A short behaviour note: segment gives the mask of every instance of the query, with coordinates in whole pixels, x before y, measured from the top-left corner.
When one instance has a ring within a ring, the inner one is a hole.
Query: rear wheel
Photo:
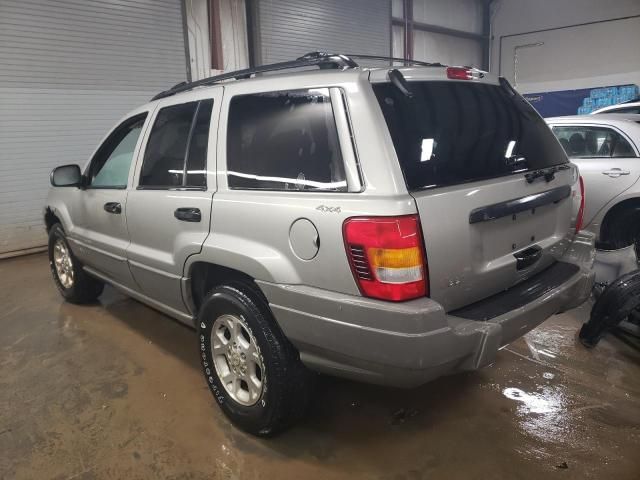
[[[630,208],[619,212],[610,219],[606,219],[602,229],[606,231],[605,240],[606,244],[613,249],[619,249],[634,244],[637,253],[640,253],[640,211],[636,208]]]
[[[65,236],[64,231],[60,224],[54,224],[51,228],[49,234],[48,251],[50,267],[54,281],[58,289],[64,298],[70,302],[80,304],[94,302],[103,291],[104,285],[102,282],[90,276],[83,270],[81,262],[74,256],[69,246]]]
[[[235,425],[249,433],[260,436],[269,436],[284,430],[305,414],[311,392],[311,374],[301,363],[297,352],[278,327],[266,302],[259,293],[246,285],[219,286],[211,291],[204,300],[198,315],[198,325],[201,360],[204,374],[211,391],[224,413]]]

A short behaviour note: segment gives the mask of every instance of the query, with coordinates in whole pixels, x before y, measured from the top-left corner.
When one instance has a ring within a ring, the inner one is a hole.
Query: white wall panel
[[[180,0],[0,0],[0,254],[44,245],[46,241],[42,220],[42,212],[49,184],[49,173],[54,166],[71,163],[84,164],[101,139],[120,117],[133,108],[148,101],[152,95],[186,79],[186,63]]]
[[[527,92],[558,90],[569,88],[591,87],[601,85],[627,83],[640,84],[640,51],[637,47],[640,43],[640,17],[613,22],[601,23],[504,38],[503,43],[502,74],[515,83],[515,65],[513,52],[517,50],[517,85],[519,90]],[[625,45],[633,39],[635,47],[630,48]],[[523,44],[532,46],[522,48]]]
[[[518,48],[518,76],[519,90],[526,92],[561,90],[631,83],[640,84],[640,0],[616,0],[605,2],[598,0],[539,0],[535,2],[528,0],[497,0],[494,4],[492,18],[492,29],[491,70],[513,81],[514,73],[514,49],[520,46],[539,43],[544,45],[527,48]]]

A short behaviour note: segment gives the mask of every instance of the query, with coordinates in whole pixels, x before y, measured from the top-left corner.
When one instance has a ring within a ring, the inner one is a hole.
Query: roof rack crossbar
[[[330,54],[322,52],[311,52],[293,61],[282,62],[245,69],[229,72],[219,75],[206,78],[192,82],[184,82],[176,85],[168,90],[161,92],[152,98],[152,101],[164,98],[202,86],[213,85],[226,80],[248,78],[256,74],[289,69],[317,66],[322,69],[331,68],[342,69],[358,67],[358,64],[346,55],[334,54]]]

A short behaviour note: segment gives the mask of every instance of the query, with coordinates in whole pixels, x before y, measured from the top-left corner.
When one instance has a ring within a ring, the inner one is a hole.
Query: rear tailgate
[[[430,296],[443,305],[448,312],[500,292],[550,266],[565,250],[572,232],[574,209],[573,194],[577,186],[577,170],[568,161],[560,145],[542,119],[525,100],[508,87],[485,82],[432,80],[407,82],[413,95],[409,97],[391,83],[374,83],[374,89],[387,122],[408,189],[415,199],[422,224],[429,272]]]
[[[448,310],[459,308],[504,290],[551,265],[566,249],[572,214],[572,201],[563,189],[572,183],[573,169],[556,173],[555,180],[548,183],[541,181],[528,184],[522,175],[496,179],[459,187],[448,187],[414,193],[423,228],[430,281],[430,295]],[[540,249],[540,258],[528,267],[518,269],[515,254],[526,253],[533,246]],[[498,214],[480,221],[471,214],[482,212],[483,206]],[[522,210],[529,202],[537,206]],[[519,202],[507,202],[518,198]],[[510,211],[510,205],[517,207]]]

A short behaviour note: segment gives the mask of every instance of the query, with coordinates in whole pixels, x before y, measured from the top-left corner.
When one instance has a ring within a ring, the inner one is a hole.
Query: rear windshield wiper
[[[408,98],[413,98],[414,96],[413,92],[410,91],[408,83],[403,74],[397,69],[393,69],[388,72],[389,78],[391,82],[402,94]]]
[[[562,170],[566,170],[570,168],[568,165],[560,165],[558,166],[554,166],[544,169],[536,170],[525,174],[525,178],[528,183],[532,183],[538,178],[544,178],[547,183],[555,179],[555,173]]]

